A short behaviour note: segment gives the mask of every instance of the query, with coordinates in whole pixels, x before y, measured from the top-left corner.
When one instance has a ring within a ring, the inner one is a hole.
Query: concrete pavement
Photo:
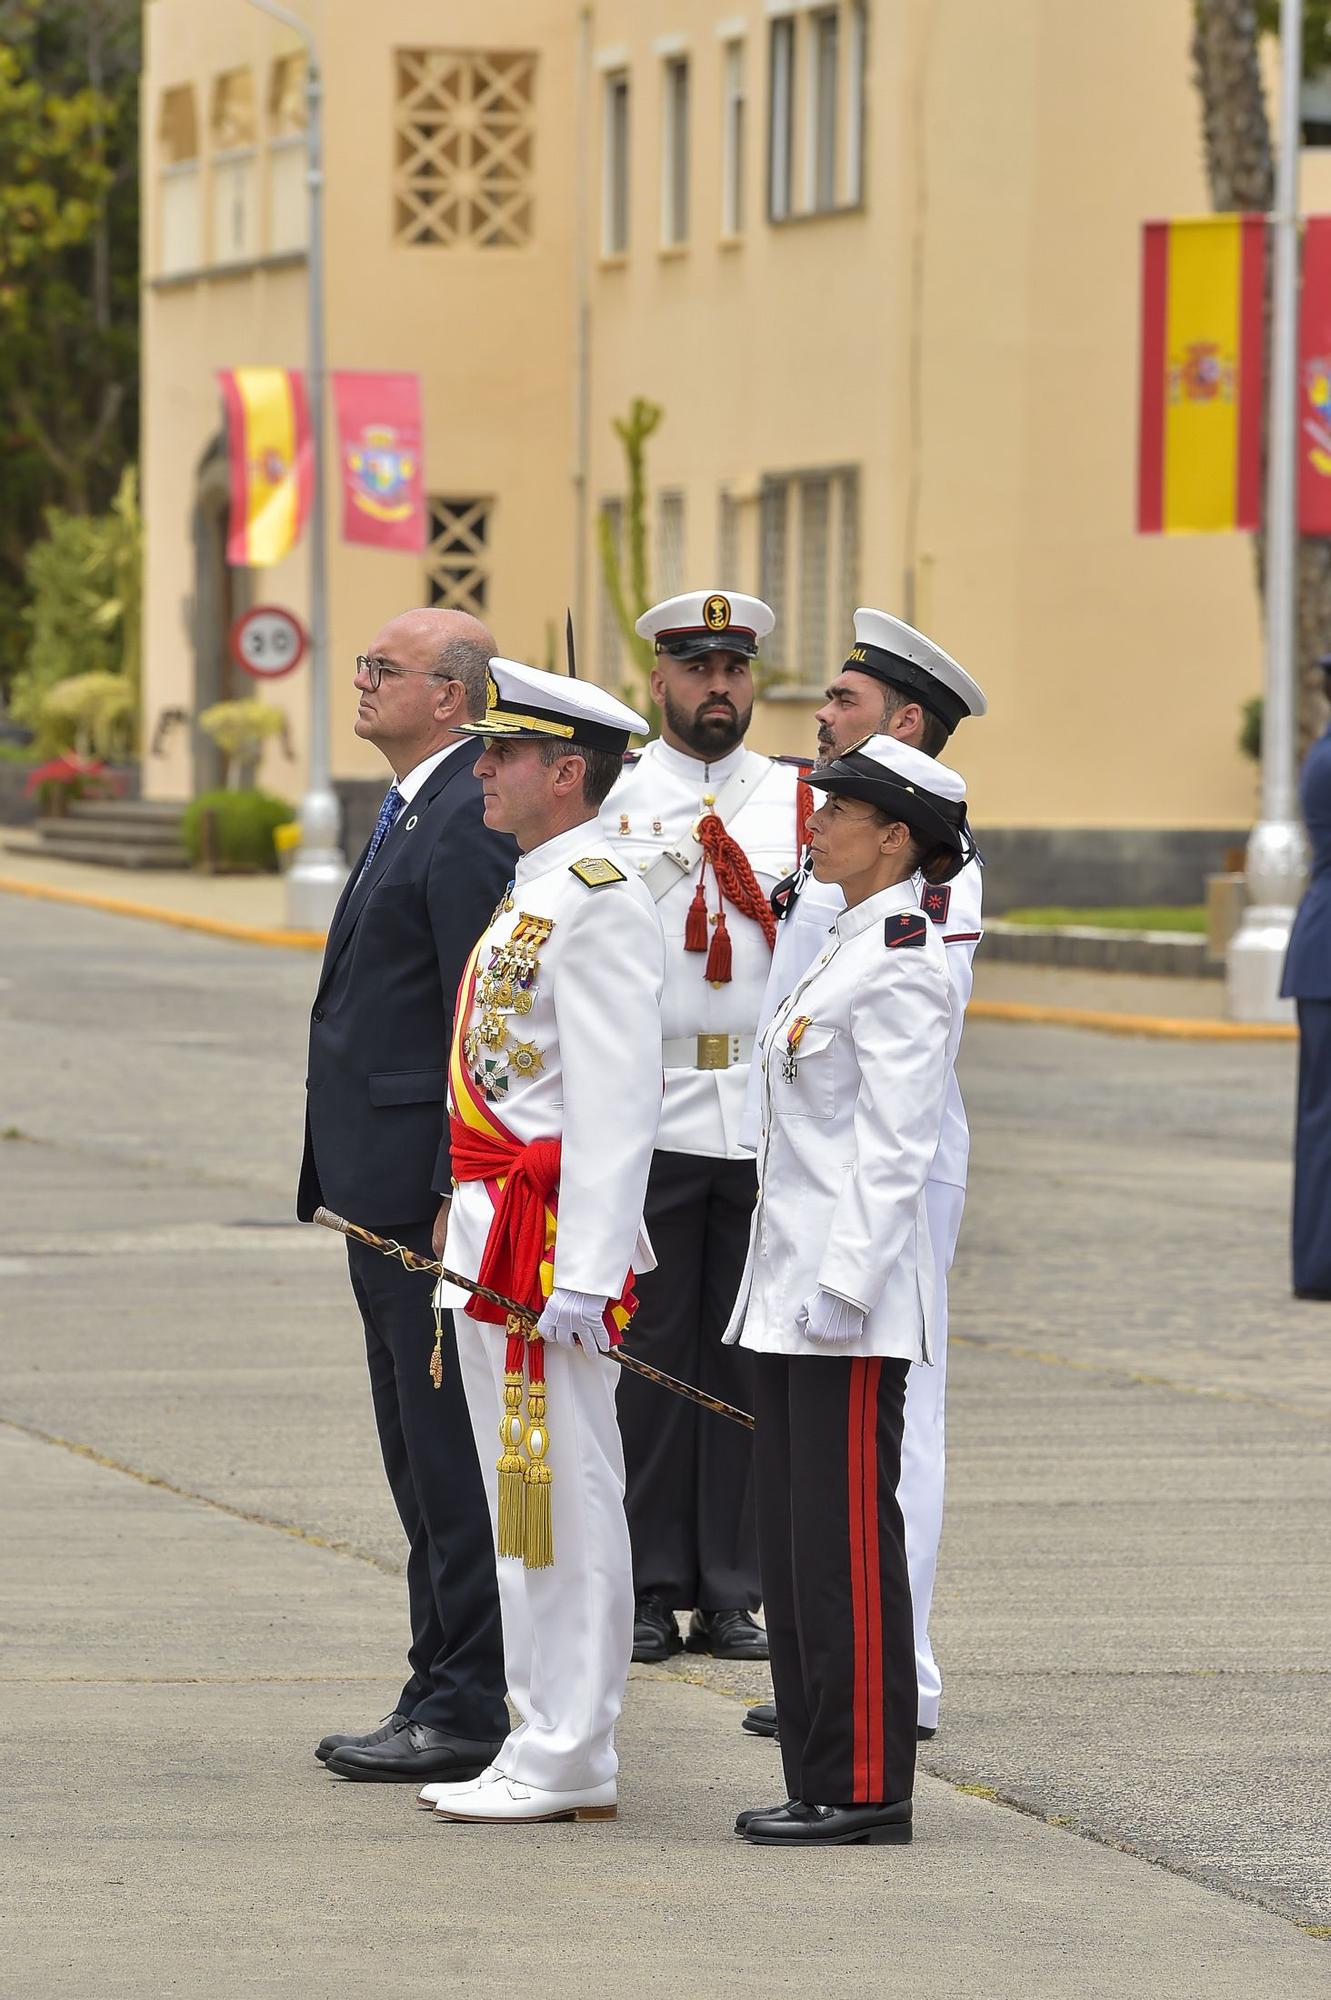
[[[680,1661],[678,1672],[635,1673],[625,1720],[623,1813],[618,1825],[525,1833],[533,1913],[515,1908],[512,1837],[430,1824],[397,1789],[336,1785],[308,1755],[323,1729],[371,1721],[391,1700],[401,1669],[400,1539],[378,1468],[339,1245],[290,1224],[310,962],[47,905],[0,903],[0,1129],[26,1134],[0,1142],[0,1479],[9,1531],[0,1561],[0,1730],[9,1782],[6,1989],[17,1993],[408,1994],[514,1985],[545,1992],[805,1991],[812,1981],[942,1996],[1321,1994],[1331,1960],[1303,1927],[1331,1924],[1326,1878],[1326,1320],[1288,1299],[1284,1236],[1292,1051],[1119,1042],[1049,1030],[978,1027],[967,1036],[965,1080],[977,1133],[974,1188],[958,1265],[950,1405],[951,1481],[936,1630],[947,1679],[943,1732],[925,1751],[914,1848],[778,1858],[728,1838],[734,1809],[780,1793],[772,1752],[739,1732],[740,1695],[762,1692],[761,1671]]]

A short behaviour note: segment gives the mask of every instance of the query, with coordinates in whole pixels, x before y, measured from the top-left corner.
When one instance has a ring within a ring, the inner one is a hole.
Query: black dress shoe
[[[774,1703],[759,1703],[751,1706],[745,1711],[741,1721],[741,1727],[746,1732],[765,1739],[776,1739],[778,1734],[777,1711]]]
[[[456,1737],[412,1721],[405,1729],[378,1743],[348,1746],[331,1753],[326,1768],[337,1776],[359,1780],[427,1782],[475,1777],[490,1764],[500,1745],[498,1740],[484,1743]]]
[[[685,1644],[689,1651],[708,1653],[716,1659],[766,1661],[770,1658],[766,1633],[746,1610],[742,1609],[694,1610]]]
[[[660,1663],[682,1648],[674,1613],[660,1598],[646,1593],[636,1601],[632,1656],[633,1661],[641,1663]]]
[[[801,1803],[777,1813],[751,1818],[744,1830],[744,1838],[751,1843],[777,1845],[908,1844],[912,1839],[911,1800],[888,1804],[828,1806]]]
[[[917,1741],[923,1741],[932,1740],[937,1734],[936,1726],[917,1725]]]
[[[800,1801],[788,1800],[781,1805],[764,1808],[748,1809],[741,1811],[737,1816],[735,1822],[735,1832],[739,1835],[744,1834],[751,1823],[758,1818],[777,1819],[788,1816],[792,1810],[798,1810]]]
[[[383,1720],[375,1730],[363,1735],[329,1733],[317,1745],[314,1755],[324,1764],[336,1750],[350,1746],[362,1747],[386,1741],[406,1728],[410,1718],[401,1712],[395,1712]]]

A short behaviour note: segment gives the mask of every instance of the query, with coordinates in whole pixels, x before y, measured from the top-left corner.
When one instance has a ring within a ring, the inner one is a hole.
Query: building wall
[[[493,497],[489,615],[504,650],[542,662],[572,602],[583,661],[614,680],[595,544],[598,507],[624,495],[624,457],[610,425],[641,394],[666,412],[647,450],[655,544],[663,494],[683,497],[681,582],[760,587],[764,481],[853,468],[858,486],[858,576],[842,595],[833,572],[825,629],[789,621],[772,648],[782,681],[761,704],[752,740],[774,750],[811,747],[813,694],[844,657],[854,600],[900,610],[939,638],[987,688],[992,712],[955,739],[979,823],[997,827],[1234,828],[1252,815],[1254,774],[1234,749],[1241,701],[1260,686],[1260,628],[1248,538],[1134,536],[1139,223],[1207,207],[1189,55],[1191,0],[1122,0],[1113,8],[1070,7],[1062,0],[868,0],[863,200],[806,220],[767,220],[769,61],[775,13],[761,0],[511,0],[503,11],[461,0],[442,23],[432,0],[381,0],[371,15],[348,0],[306,1],[326,51],[329,364],[418,370],[423,377],[430,490]],[[303,364],[303,268],[297,264],[147,290],[145,310],[145,500],[149,521],[147,719],[188,699],[189,504],[196,460],[219,424],[214,369],[246,360]],[[537,50],[534,236],[519,249],[403,248],[392,241],[394,50],[437,45]],[[350,660],[389,614],[424,595],[419,560],[341,547],[333,518],[330,539],[335,774],[378,782],[382,763],[351,732]],[[202,11],[189,0],[152,0],[143,128],[152,135],[162,88],[286,50],[291,37],[239,2]],[[690,224],[685,244],[662,243],[667,66],[689,60]],[[605,254],[603,219],[607,77],[629,77],[629,236],[624,254]],[[737,40],[746,52],[745,227],[728,237],[723,225],[725,45]],[[144,789],[163,797],[189,788],[182,737],[147,769]],[[252,589],[305,610],[301,550]],[[303,671],[279,687],[300,750],[307,682]],[[735,532],[734,574],[717,576],[722,491]],[[265,777],[292,794],[303,772],[274,753]],[[151,143],[145,157],[149,273],[156,193]],[[840,61],[851,44],[852,0],[840,0]]]

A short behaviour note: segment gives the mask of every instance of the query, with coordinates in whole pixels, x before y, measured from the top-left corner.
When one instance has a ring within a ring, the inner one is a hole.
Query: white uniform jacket
[[[661,931],[650,897],[638,880],[615,879],[591,888],[572,869],[606,851],[590,821],[520,856],[513,885],[479,944],[476,964],[480,976],[470,1009],[458,1011],[452,1063],[464,1063],[474,1088],[504,1127],[519,1140],[562,1139],[553,1285],[617,1299],[629,1269],[653,1269],[654,1261],[642,1225],[643,1204],[661,1101],[660,1004],[664,959]],[[477,1274],[494,1210],[483,1181],[456,1186],[450,1211],[444,1263],[468,1277]],[[508,947],[525,916],[548,922],[529,985],[516,983],[487,1009],[480,998],[483,977],[494,953]],[[438,1302],[460,1308],[468,1295],[444,1288]],[[450,1109],[454,1109],[455,1079],[450,1076]]]
[[[917,907],[914,884],[905,882],[840,913],[827,946],[777,1011],[763,1036],[758,1059],[762,1098],[759,1188],[745,1273],[725,1340],[767,1353],[891,1356],[909,1361],[929,1360],[937,1278],[923,1193],[940,1136],[947,1077],[961,1023],[941,934]],[[819,1286],[866,1310],[859,1340],[833,1349],[812,1343],[795,1329],[800,1307]],[[801,1019],[806,1022],[792,1051],[790,1042]]]
[[[718,988],[704,978],[705,954],[684,950],[685,921],[697,887],[700,863],[686,874],[674,869],[671,885],[656,903],[666,942],[666,972],[661,1021],[666,1053],[666,1093],[657,1140],[659,1150],[716,1158],[738,1159],[754,1148],[741,1142],[739,1129],[754,1042],[772,957],[760,925],[726,902],[725,913],[733,960],[732,979]],[[740,747],[710,764],[654,740],[614,786],[600,814],[600,837],[626,873],[645,873],[660,856],[680,845],[742,768],[751,784],[735,811],[724,814],[728,832],[744,851],[765,895],[794,868],[798,851],[798,771]],[[698,1068],[697,1036],[742,1037],[726,1068]],[[710,921],[717,909],[716,887],[709,864],[705,891]]]
[[[947,965],[959,1023],[972,996],[974,951],[982,936],[983,870],[978,860],[971,860],[949,884],[931,888],[916,877],[915,892],[947,948]],[[779,1005],[825,945],[837,915],[845,906],[839,887],[818,883],[810,874],[787,917],[780,923],[759,1019],[761,1033]],[[967,1180],[970,1138],[964,1105],[953,1065],[949,1071],[944,1115],[938,1150],[929,1175],[931,1181],[964,1188]],[[748,1086],[740,1127],[743,1144],[756,1148],[761,1120],[759,1081],[756,1064]]]

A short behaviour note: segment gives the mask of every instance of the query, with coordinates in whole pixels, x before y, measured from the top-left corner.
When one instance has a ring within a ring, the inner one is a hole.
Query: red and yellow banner
[[[226,559],[231,566],[262,567],[273,565],[288,553],[300,535],[309,508],[313,479],[313,450],[303,374],[270,366],[218,371],[226,414],[230,471],[230,517]]]
[[[1190,533],[1256,529],[1259,520],[1263,343],[1264,218],[1252,215],[1222,215],[1194,220],[1148,223],[1143,236],[1142,339],[1138,532]]]
[[[336,371],[332,377],[343,495],[342,536],[346,542],[411,552],[423,550],[428,542],[423,476],[423,428],[419,377],[413,374]]]
[[[1309,217],[1304,228],[1300,311],[1297,419],[1298,483],[1298,523],[1301,534],[1331,537],[1331,216]]]

